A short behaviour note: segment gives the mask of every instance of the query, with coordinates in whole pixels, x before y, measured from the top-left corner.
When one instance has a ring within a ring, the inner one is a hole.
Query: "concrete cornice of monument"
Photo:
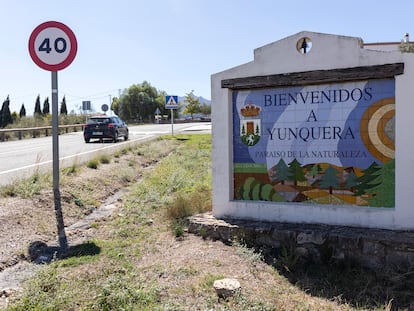
[[[259,74],[275,73],[275,70],[280,73],[297,71],[300,72],[305,68],[309,70],[321,70],[329,68],[342,68],[364,66],[378,64],[378,55],[383,59],[382,63],[394,63],[403,61],[401,52],[386,52],[364,49],[363,41],[361,38],[304,31],[298,33],[258,48],[254,50],[254,64],[267,64]],[[305,54],[298,52],[296,48],[298,41],[304,38],[309,38],[312,43],[312,47],[310,51]]]
[[[247,76],[263,76],[271,74],[278,74],[318,70],[324,70],[334,68],[347,68],[378,65],[404,62],[404,58],[411,53],[402,53],[399,51],[384,51],[368,49],[364,49],[364,44],[362,39],[358,37],[354,37],[305,31],[303,31],[255,49],[253,61],[243,64],[212,75],[214,76],[218,75],[222,79]],[[297,42],[304,38],[309,38],[312,44],[311,50],[305,54],[300,53],[297,49]]]
[[[287,74],[282,74],[261,76],[247,77],[231,79],[222,79],[221,84],[222,88],[239,89],[249,89],[271,87],[293,86],[304,85],[330,83],[335,83],[347,81],[354,81],[372,79],[380,79],[391,78],[404,72],[404,63],[397,63],[393,64],[388,64],[372,66],[366,66],[327,70],[316,70],[308,72],[298,72]]]
[[[266,49],[272,48],[272,46],[279,46],[282,44],[293,42],[295,45],[298,39],[305,37],[310,38],[322,38],[325,40],[330,40],[333,42],[338,42],[338,40],[344,41],[349,43],[348,44],[355,46],[353,47],[363,48],[364,42],[363,44],[363,39],[359,37],[355,37],[340,35],[333,34],[323,33],[308,31],[302,31],[297,33],[276,41],[257,48],[254,50],[255,54],[260,52],[261,50]]]

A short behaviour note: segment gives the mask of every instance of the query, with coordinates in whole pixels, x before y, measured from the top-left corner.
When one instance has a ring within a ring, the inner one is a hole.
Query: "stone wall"
[[[317,262],[340,261],[349,261],[371,269],[390,267],[414,267],[414,231],[403,231],[350,227],[342,226],[265,222],[230,219],[223,220],[217,219],[210,213],[193,216],[189,218],[189,232],[208,238],[219,240],[229,244],[236,240],[241,240],[249,246],[276,253],[282,248],[288,249],[302,259]]]

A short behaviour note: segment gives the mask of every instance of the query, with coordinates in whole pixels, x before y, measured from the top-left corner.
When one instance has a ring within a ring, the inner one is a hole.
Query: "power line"
[[[89,100],[96,99],[100,99],[107,98],[108,96],[108,94],[114,93],[118,91],[118,89],[114,89],[106,91],[105,91],[98,93],[87,95],[78,96],[80,95],[74,95],[64,91],[60,91],[63,95],[64,93],[68,102],[67,96],[73,98],[68,100],[70,101],[83,100],[87,99]]]

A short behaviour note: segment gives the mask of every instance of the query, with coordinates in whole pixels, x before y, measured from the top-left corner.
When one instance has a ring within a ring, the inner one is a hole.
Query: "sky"
[[[414,39],[414,24],[413,20],[414,2],[407,0],[348,0],[344,1],[322,0],[112,0],[35,0],[0,0],[0,84],[0,104],[9,96],[10,100],[10,110],[18,112],[23,103],[29,116],[33,113],[35,100],[39,94],[42,103],[48,97],[51,102],[51,73],[37,66],[29,55],[28,44],[30,35],[37,26],[47,21],[58,21],[68,26],[75,34],[78,46],[76,57],[68,67],[58,72],[58,85],[59,105],[64,95],[69,110],[79,112],[83,101],[91,101],[92,106],[97,112],[105,104],[132,85],[147,81],[158,90],[166,92],[170,95],[184,96],[194,90],[195,95],[211,99],[210,75],[252,61],[254,49],[282,39],[302,31],[308,31],[363,38],[364,43],[401,41],[406,33],[411,33]]]

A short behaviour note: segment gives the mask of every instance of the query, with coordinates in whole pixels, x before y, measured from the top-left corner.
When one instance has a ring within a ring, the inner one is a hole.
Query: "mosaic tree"
[[[339,173],[337,169],[336,169],[330,165],[325,171],[323,175],[321,180],[320,187],[329,189],[329,194],[332,194],[334,188],[338,188],[339,182],[338,173]]]
[[[375,186],[366,190],[368,193],[372,194],[372,197],[368,199],[370,206],[393,207],[395,206],[395,183],[394,179],[395,171],[395,160],[393,159],[382,166],[375,172],[376,178],[372,182]]]
[[[303,169],[297,159],[294,159],[293,161],[289,163],[289,171],[288,180],[293,181],[296,187],[298,182],[306,181],[306,178]]]
[[[345,188],[350,189],[351,193],[352,192],[354,191],[354,187],[357,186],[358,183],[358,179],[356,175],[353,170],[348,174],[345,185]]]
[[[363,171],[363,175],[359,177],[358,177],[357,181],[355,196],[360,196],[367,193],[369,190],[373,188],[378,186],[381,182],[381,181],[377,183],[373,182],[377,179],[377,172],[380,168],[376,162],[373,162],[367,169]]]
[[[288,167],[283,159],[280,159],[276,166],[275,165],[276,172],[275,176],[275,180],[280,181],[281,181],[281,184],[284,184],[285,180],[288,180],[289,176],[289,167]]]

